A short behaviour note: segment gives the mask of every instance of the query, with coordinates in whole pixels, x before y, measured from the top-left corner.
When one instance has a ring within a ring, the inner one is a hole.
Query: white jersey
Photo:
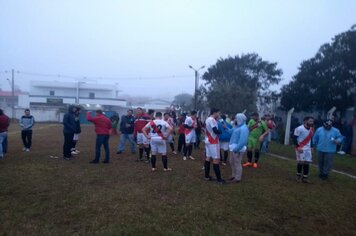
[[[210,144],[217,144],[219,143],[219,139],[217,134],[214,133],[213,129],[215,126],[217,130],[218,129],[217,122],[213,117],[208,117],[205,123],[206,125],[205,132],[206,134],[205,139],[205,143]]]
[[[192,117],[188,116],[187,116],[185,120],[184,125],[186,125],[190,127],[193,127],[193,129],[189,129],[185,128],[185,135],[189,135],[190,133],[194,133],[195,135],[195,128],[197,128],[197,124],[196,119],[192,119]]]
[[[168,134],[169,129],[171,128],[169,124],[165,121],[163,120],[157,119],[155,120],[150,122],[146,124],[145,128],[149,128],[150,129],[149,136],[152,139],[159,139],[163,140],[163,136],[166,138]],[[155,124],[156,128],[154,129],[151,124],[152,122]],[[160,132],[155,132],[158,130],[160,130]],[[159,134],[160,133],[162,134]]]
[[[294,135],[298,137],[297,140],[298,144],[299,144],[305,140],[310,134],[312,137],[313,133],[313,129],[314,128],[306,129],[304,125],[302,125],[298,127],[294,130]],[[303,150],[310,149],[311,147],[311,139],[312,141],[311,137],[310,140],[304,145]],[[311,131],[312,133],[310,133]]]

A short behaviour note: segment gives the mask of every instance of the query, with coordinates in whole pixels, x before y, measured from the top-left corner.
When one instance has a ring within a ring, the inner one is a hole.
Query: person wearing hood
[[[340,132],[337,128],[333,127],[333,123],[332,120],[326,120],[323,124],[323,126],[317,129],[314,135],[313,139],[313,143],[316,148],[318,157],[319,177],[323,180],[328,180],[328,175],[332,167],[333,159],[335,153],[337,149],[337,145],[342,143],[343,137]]]
[[[64,115],[63,120],[63,132],[64,138],[63,153],[63,157],[65,160],[69,160],[73,157],[71,153],[71,149],[73,145],[73,141],[74,135],[75,134],[77,130],[76,119],[75,113],[77,109],[75,105],[70,105],[68,109],[68,112]]]
[[[242,164],[241,164],[244,153],[246,152],[249,134],[249,130],[246,124],[246,120],[247,120],[246,116],[242,113],[238,113],[235,117],[235,125],[236,125],[233,129],[229,144],[229,148],[231,152],[230,163],[232,172],[232,176],[229,180],[237,183],[241,181],[242,173]]]

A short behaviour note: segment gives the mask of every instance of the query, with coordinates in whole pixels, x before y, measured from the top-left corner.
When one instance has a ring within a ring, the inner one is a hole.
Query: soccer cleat
[[[257,163],[253,163],[253,167],[252,165],[253,168],[258,168],[258,167]]]
[[[195,160],[195,158],[191,156],[189,156],[189,159],[194,160]]]
[[[164,170],[163,168],[164,172],[171,171],[173,170],[170,168],[164,168]]]
[[[251,162],[247,162],[241,166],[245,167],[249,167],[253,165],[252,164]]]
[[[187,160],[187,157],[184,156],[183,159],[184,161]]]

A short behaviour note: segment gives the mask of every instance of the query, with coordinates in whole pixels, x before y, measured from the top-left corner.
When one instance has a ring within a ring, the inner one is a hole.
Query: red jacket
[[[4,115],[0,115],[0,133],[5,132],[7,131],[10,124],[10,120],[8,116]]]
[[[109,118],[102,114],[96,114],[95,118],[91,116],[91,112],[87,112],[86,116],[87,120],[95,124],[95,131],[97,135],[108,135],[110,134],[110,130],[112,127],[112,123]]]
[[[137,136],[137,133],[142,133],[142,130],[151,119],[149,115],[145,113],[140,114],[142,115],[137,115],[134,123],[134,135]]]

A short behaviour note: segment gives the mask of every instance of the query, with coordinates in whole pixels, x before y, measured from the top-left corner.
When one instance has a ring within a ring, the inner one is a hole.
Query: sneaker
[[[222,165],[225,166],[228,164],[226,162],[222,162]]]
[[[247,162],[241,166],[245,167],[249,167],[253,165],[252,164],[251,162]]]
[[[204,177],[204,180],[207,181],[212,181],[214,179],[210,176],[208,177]]]
[[[80,151],[76,149],[73,151],[77,152],[78,155],[80,153]]]
[[[63,159],[68,161],[72,159],[72,157],[63,157]]]
[[[300,180],[304,183],[311,183],[311,181],[307,178],[309,177],[302,177],[302,180]]]
[[[200,169],[205,170],[205,166],[204,166]]]
[[[173,151],[172,154],[177,155],[177,152],[175,151]]]
[[[164,168],[164,170],[163,168],[164,172],[171,171],[173,170],[170,168]]]
[[[146,160],[145,161],[146,164],[150,163],[150,159],[148,159]]]
[[[24,147],[23,146],[22,151],[26,151],[26,147]]]
[[[28,148],[27,147],[25,151],[28,152],[31,150]]]
[[[98,164],[99,162],[95,160],[88,162],[91,164]]]
[[[295,178],[296,182],[300,183],[302,180],[302,176],[300,175],[296,175],[296,180]]]
[[[187,160],[187,157],[184,156],[183,159],[184,161]]]
[[[258,168],[258,167],[257,163],[253,163],[252,167],[254,168]]]
[[[76,151],[72,151],[71,154],[73,155],[75,155],[80,154]]]
[[[152,168],[152,172],[158,171],[157,170],[157,168]]]
[[[219,181],[217,181],[217,184],[226,184],[226,181],[222,179]]]
[[[191,156],[189,156],[189,159],[194,160],[195,160],[195,158]]]
[[[346,153],[343,151],[338,151],[340,152],[336,152],[341,155],[345,155]]]

